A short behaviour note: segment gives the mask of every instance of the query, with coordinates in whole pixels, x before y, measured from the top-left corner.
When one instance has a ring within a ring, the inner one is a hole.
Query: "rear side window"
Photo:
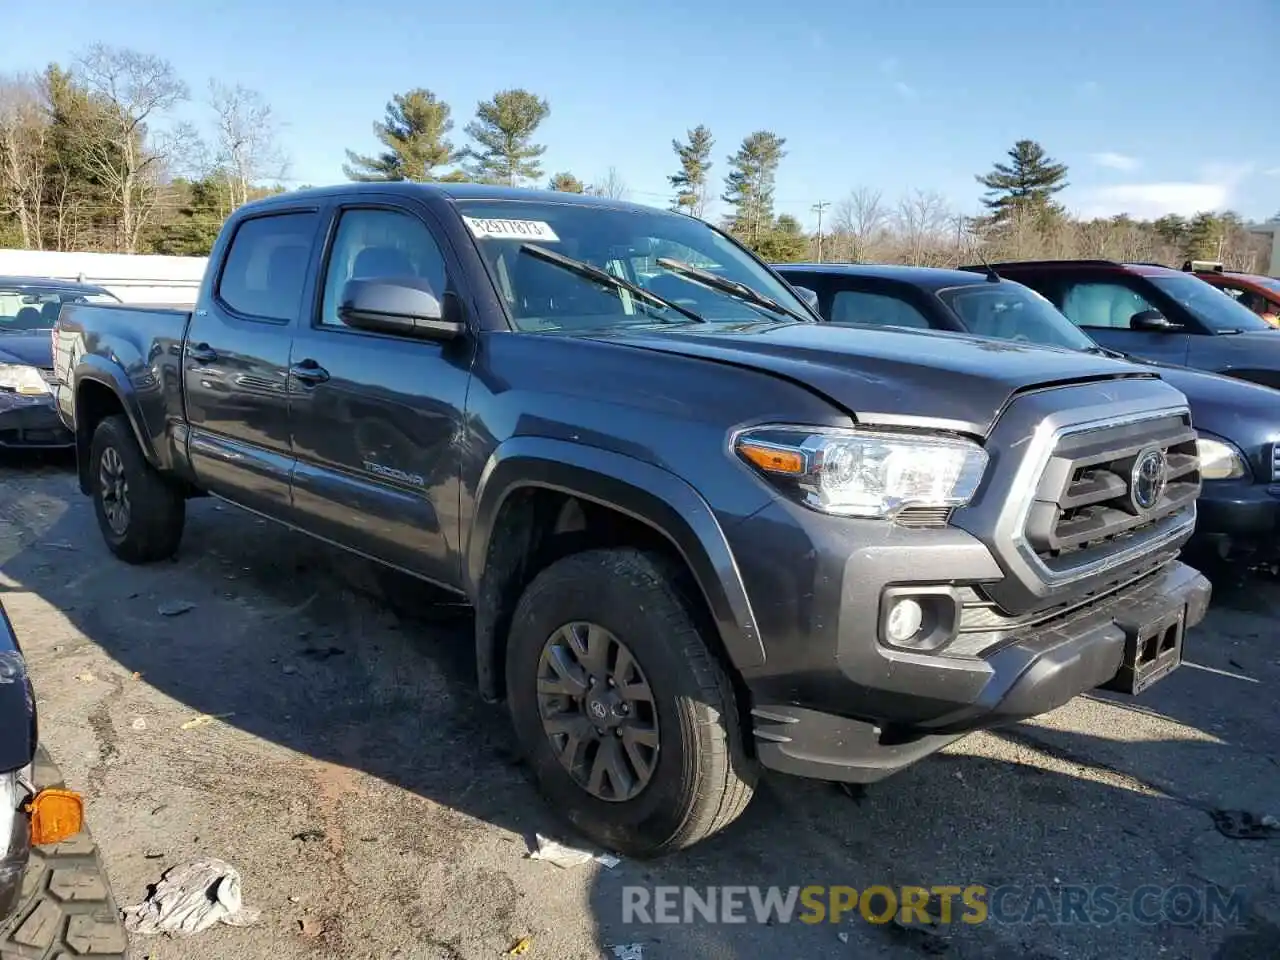
[[[239,313],[263,319],[290,320],[298,316],[313,242],[318,228],[319,216],[315,211],[254,217],[243,221],[237,229],[227,253],[217,292],[219,299],[229,308]]]
[[[870,324],[926,329],[930,328],[930,323],[922,313],[909,303],[901,299],[884,294],[845,290],[835,294],[830,312],[832,322]]]

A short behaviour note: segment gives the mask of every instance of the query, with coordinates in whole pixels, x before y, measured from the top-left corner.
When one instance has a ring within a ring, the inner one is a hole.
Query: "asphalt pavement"
[[[1189,635],[1184,668],[1136,700],[1090,694],[1035,722],[966,738],[938,756],[863,792],[779,776],[767,776],[746,815],[726,833],[682,855],[651,863],[594,861],[567,869],[528,856],[536,833],[578,843],[538,797],[513,755],[507,715],[476,697],[469,615],[394,575],[212,500],[191,502],[183,547],[176,561],[137,569],[111,558],[66,462],[23,459],[0,467],[0,595],[24,646],[37,690],[42,739],[70,784],[88,795],[88,815],[119,905],[137,903],[167,868],[204,855],[226,859],[242,873],[245,903],[263,912],[255,927],[220,926],[190,938],[134,938],[131,956],[157,960],[331,957],[466,960],[514,955],[562,960],[639,956],[644,960],[834,958],[1198,958],[1258,960],[1280,956],[1280,833],[1270,826],[1280,814],[1280,581],[1268,576],[1218,577],[1208,621]],[[755,922],[750,889],[739,894],[742,923],[708,922],[694,903],[687,922],[650,923],[624,913],[625,903],[665,904],[683,922],[682,890],[728,887],[805,888],[812,903],[855,902],[869,886],[982,887],[991,903],[985,923],[966,922],[957,893],[949,923],[940,915],[945,893],[930,897],[931,922],[875,922],[884,895],[832,922],[800,903],[790,921]]]

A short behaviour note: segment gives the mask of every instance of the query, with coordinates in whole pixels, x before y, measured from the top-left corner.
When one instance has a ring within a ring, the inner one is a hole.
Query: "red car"
[[[1273,326],[1280,327],[1280,279],[1261,275],[1225,271],[1221,263],[1198,261],[1188,261],[1183,267],[1184,271],[1193,273],[1199,278],[1224,291]]]

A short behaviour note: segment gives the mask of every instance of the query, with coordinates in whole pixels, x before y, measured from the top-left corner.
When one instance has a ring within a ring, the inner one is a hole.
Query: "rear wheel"
[[[587,551],[564,558],[540,573],[528,587],[514,614],[506,662],[508,700],[516,732],[539,785],[553,806],[588,837],[609,849],[639,858],[686,848],[724,828],[741,814],[751,797],[757,769],[744,750],[738,709],[729,679],[700,630],[672,570],[662,558],[630,549]]]
[[[109,549],[118,557],[130,563],[141,564],[170,558],[176,553],[182,536],[185,519],[185,501],[182,495],[146,461],[127,420],[122,414],[103,418],[95,430],[90,447],[90,481],[98,524]]]

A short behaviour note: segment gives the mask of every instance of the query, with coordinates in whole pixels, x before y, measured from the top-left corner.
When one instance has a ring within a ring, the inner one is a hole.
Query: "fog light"
[[[908,641],[918,633],[923,623],[923,609],[917,601],[912,599],[903,599],[895,602],[891,608],[886,621],[886,637],[890,642],[899,644]]]

